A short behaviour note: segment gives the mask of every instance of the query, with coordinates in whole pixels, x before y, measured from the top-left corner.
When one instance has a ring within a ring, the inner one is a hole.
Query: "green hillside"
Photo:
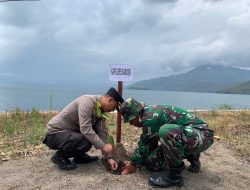
[[[246,81],[241,83],[237,85],[235,85],[229,88],[225,89],[221,91],[218,92],[223,93],[238,94],[249,94],[250,96],[250,80],[248,81]]]

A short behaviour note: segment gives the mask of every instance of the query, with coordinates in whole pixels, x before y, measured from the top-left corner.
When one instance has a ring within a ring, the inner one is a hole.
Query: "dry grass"
[[[0,116],[0,160],[8,160],[12,158],[17,158],[21,156],[34,155],[38,154],[47,148],[42,143],[45,133],[45,127],[50,118],[57,113],[48,112],[44,113],[34,109],[30,112],[25,112],[18,109],[15,112],[1,113]],[[230,112],[214,110],[209,112],[197,112],[196,115],[203,118],[215,131],[215,135],[220,136],[223,142],[227,142],[237,155],[243,156],[248,159],[250,155],[250,110],[234,111]],[[141,133],[141,129],[122,123],[122,142],[126,148],[126,149],[131,150],[135,147]],[[115,126],[116,118],[115,114],[111,114],[109,124]],[[115,127],[110,127],[109,130],[111,135],[115,136]]]
[[[207,121],[211,128],[215,130],[215,135],[220,136],[223,141],[228,143],[229,147],[233,149],[236,153],[237,155],[245,157],[249,162],[250,150],[250,110],[242,110],[238,111],[232,111],[228,112],[224,111],[220,111],[202,112],[196,113],[196,115],[203,118]]]
[[[48,112],[40,112],[36,109],[32,109],[32,111],[28,112],[23,111],[19,109],[14,110],[16,111],[10,112],[2,112],[0,115],[0,161],[8,160],[12,158],[17,158],[24,155],[25,156],[38,153],[45,149],[45,146],[41,143],[44,137],[46,129],[45,127],[47,123],[50,119],[56,113]]]

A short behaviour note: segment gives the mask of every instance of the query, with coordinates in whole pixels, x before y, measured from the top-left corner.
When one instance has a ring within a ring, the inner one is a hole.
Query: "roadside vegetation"
[[[15,111],[7,112],[0,112],[0,161],[6,161],[13,158],[14,159],[25,156],[38,155],[47,150],[46,146],[41,143],[45,135],[46,129],[46,125],[50,119],[57,113],[55,112],[41,112],[35,109],[28,111],[23,111],[17,108]],[[234,150],[236,155],[243,157],[249,162],[250,150],[249,148],[250,144],[250,110],[243,109],[239,111],[225,111],[221,108],[228,108],[228,104],[227,106],[218,108],[207,112],[195,112],[196,115],[203,118],[215,131],[216,139],[226,143]],[[128,124],[122,124],[122,138],[121,140],[127,150],[132,150],[136,145],[140,135],[141,130]],[[115,114],[110,114],[110,118],[108,121],[108,125],[115,126],[116,118]],[[115,138],[115,127],[109,127],[109,134]]]
[[[250,110],[242,109],[243,110],[235,111],[231,110],[231,111],[218,110],[214,110],[210,112],[197,112],[196,115],[203,118],[206,122],[207,121],[210,127],[215,130],[216,139],[225,142],[229,147],[230,148],[234,150],[236,155],[242,157],[248,161],[249,163],[250,159],[250,124]]]
[[[17,158],[21,156],[28,156],[32,154],[37,154],[42,151],[45,147],[42,143],[46,130],[46,124],[55,113],[51,112],[39,112],[38,110],[34,109],[28,112],[27,111],[23,111],[17,108],[15,111],[8,112],[4,112],[0,113],[0,161],[8,160],[12,158]]]

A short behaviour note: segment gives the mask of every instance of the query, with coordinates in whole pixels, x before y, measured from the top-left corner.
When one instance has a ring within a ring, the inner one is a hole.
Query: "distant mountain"
[[[156,90],[179,91],[202,92],[217,92],[230,87],[238,84],[245,81],[250,80],[250,70],[246,70],[237,68],[221,66],[205,65],[206,66],[201,66],[183,74],[174,75],[166,77],[155,78],[147,80],[143,80],[135,83],[128,86],[128,88],[133,89],[146,89]]]
[[[237,94],[246,94],[250,95],[250,80],[248,81],[246,81],[239,84],[225,89],[221,91],[217,91],[220,93],[224,93]]]

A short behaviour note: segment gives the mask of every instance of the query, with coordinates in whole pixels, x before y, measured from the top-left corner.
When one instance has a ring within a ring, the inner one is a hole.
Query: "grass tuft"
[[[46,131],[46,125],[51,118],[56,113],[48,112],[40,112],[34,108],[29,112],[20,110],[18,107],[15,111],[0,113],[0,160],[7,160],[14,157],[19,157],[27,151],[31,152],[39,147],[42,148],[46,147],[42,145],[42,141],[45,135]]]

